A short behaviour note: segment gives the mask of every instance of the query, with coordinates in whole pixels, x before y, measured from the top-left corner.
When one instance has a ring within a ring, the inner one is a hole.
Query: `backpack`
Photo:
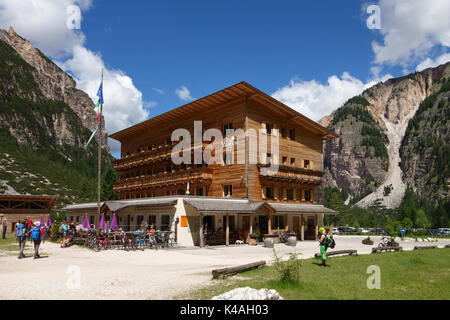
[[[25,228],[23,224],[18,224],[17,227],[16,234],[18,238],[24,238],[26,236],[25,232]]]
[[[332,248],[333,250],[335,247],[335,243],[336,245],[334,238],[331,236],[327,236],[329,241],[328,247]]]
[[[331,241],[328,235],[325,235],[325,236],[321,244],[326,247],[328,247],[330,245]]]
[[[32,232],[31,238],[34,240],[41,240],[40,235],[40,228],[37,228],[37,227],[33,229]]]

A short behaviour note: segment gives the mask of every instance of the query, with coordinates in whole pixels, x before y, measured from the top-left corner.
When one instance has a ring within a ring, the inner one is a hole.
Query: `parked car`
[[[333,228],[332,230],[332,234],[337,235],[339,234],[339,229],[337,228]]]
[[[361,228],[359,228],[359,232],[365,234],[367,234],[371,231],[369,229]]]
[[[372,232],[373,234],[382,235],[387,235],[388,233],[385,229],[381,228],[375,228],[377,229],[373,229]]]
[[[429,235],[433,236],[440,235],[439,230],[437,229],[429,229],[428,231]]]
[[[438,231],[439,234],[442,235],[450,235],[450,228],[439,228]]]

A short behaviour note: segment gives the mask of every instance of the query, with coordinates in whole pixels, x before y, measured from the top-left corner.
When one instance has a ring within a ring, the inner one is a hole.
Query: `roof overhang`
[[[277,111],[282,113],[286,116],[286,120],[291,120],[303,126],[316,134],[321,136],[323,140],[325,140],[338,137],[335,133],[327,129],[316,122],[308,118],[267,94],[246,82],[243,81],[229,87],[197,100],[135,125],[110,135],[109,137],[116,140],[121,141],[130,136],[146,130],[160,126],[186,117],[187,114],[194,114],[201,111],[218,105],[222,105],[242,98],[254,99],[266,103],[270,103]]]

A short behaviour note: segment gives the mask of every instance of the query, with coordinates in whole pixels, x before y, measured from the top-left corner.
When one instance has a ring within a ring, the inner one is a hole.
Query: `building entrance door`
[[[297,234],[297,238],[300,239],[300,218],[298,216],[294,216],[293,219],[293,231]]]
[[[265,216],[259,216],[258,222],[259,221],[258,225],[256,229],[259,229],[261,233],[261,235],[269,233],[268,232],[268,217],[264,215]]]

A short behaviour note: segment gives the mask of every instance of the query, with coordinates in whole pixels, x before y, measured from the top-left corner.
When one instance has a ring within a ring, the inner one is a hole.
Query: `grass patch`
[[[236,288],[248,286],[257,289],[265,288],[277,290],[284,299],[297,300],[325,299],[330,300],[338,299],[353,300],[423,299],[450,299],[448,288],[450,284],[450,248],[441,249],[399,252],[391,252],[380,254],[363,255],[357,256],[333,257],[329,259],[328,263],[331,267],[325,268],[316,265],[321,262],[317,259],[301,260],[301,267],[298,281],[279,281],[279,275],[272,265],[263,269],[244,272],[239,276],[247,278],[246,280],[234,279],[215,280],[212,285],[190,293],[186,298],[191,299],[210,299],[215,296]],[[367,273],[367,268],[372,265],[380,266],[381,273],[381,289],[368,290],[367,285],[367,279],[372,275]]]

